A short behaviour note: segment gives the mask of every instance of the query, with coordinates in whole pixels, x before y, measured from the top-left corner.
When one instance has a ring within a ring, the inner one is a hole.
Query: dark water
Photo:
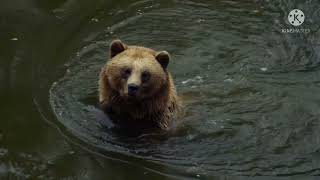
[[[0,94],[1,98],[0,143],[0,179],[61,179],[266,179],[282,178],[287,179],[316,179],[320,171],[320,2],[315,0],[301,1],[257,1],[252,0],[240,1],[223,0],[215,1],[146,1],[67,0],[44,1],[36,0],[2,0],[0,8]],[[97,108],[97,80],[100,68],[105,62],[108,55],[108,45],[113,38],[120,38],[128,44],[142,45],[159,50],[168,50],[172,55],[172,61],[169,66],[179,93],[184,99],[186,113],[174,131],[163,134],[151,134],[135,137],[110,129],[102,114]],[[287,21],[287,15],[294,7],[304,11],[306,18],[303,26],[293,27]],[[282,29],[288,28],[309,29],[310,33],[283,33]]]

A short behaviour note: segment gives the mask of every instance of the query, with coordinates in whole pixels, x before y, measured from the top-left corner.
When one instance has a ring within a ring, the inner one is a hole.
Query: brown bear
[[[99,84],[99,99],[101,107],[110,117],[114,122],[126,127],[139,129],[152,128],[168,129],[171,122],[181,107],[180,103],[171,74],[168,72],[167,68],[170,58],[169,52],[163,51],[157,52],[148,48],[137,46],[129,46],[123,43],[119,40],[114,40],[110,46],[110,59],[102,69],[100,73]]]

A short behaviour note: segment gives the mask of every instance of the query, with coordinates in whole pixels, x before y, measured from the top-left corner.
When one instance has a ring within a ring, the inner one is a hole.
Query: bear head
[[[167,68],[170,58],[169,52],[163,51],[157,52],[151,49],[143,47],[135,46],[129,46],[123,43],[119,40],[114,40],[110,46],[110,59],[107,64],[105,68],[105,75],[110,88],[118,93],[121,97],[134,100],[134,99],[139,100],[152,97],[160,93],[164,88],[168,86],[168,75]]]

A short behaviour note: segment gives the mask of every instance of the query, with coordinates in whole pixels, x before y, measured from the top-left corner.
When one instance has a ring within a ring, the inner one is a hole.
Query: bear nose
[[[136,94],[139,88],[139,86],[135,84],[129,84],[128,87],[128,94],[131,96],[137,95]]]

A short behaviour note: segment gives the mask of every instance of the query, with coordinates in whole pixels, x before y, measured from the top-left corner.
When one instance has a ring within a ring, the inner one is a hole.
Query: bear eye
[[[149,80],[150,78],[150,73],[146,71],[145,71],[141,74],[141,78],[142,82],[145,82]]]
[[[122,72],[122,76],[125,80],[126,79],[130,76],[131,72],[131,69],[127,68],[123,70]]]

